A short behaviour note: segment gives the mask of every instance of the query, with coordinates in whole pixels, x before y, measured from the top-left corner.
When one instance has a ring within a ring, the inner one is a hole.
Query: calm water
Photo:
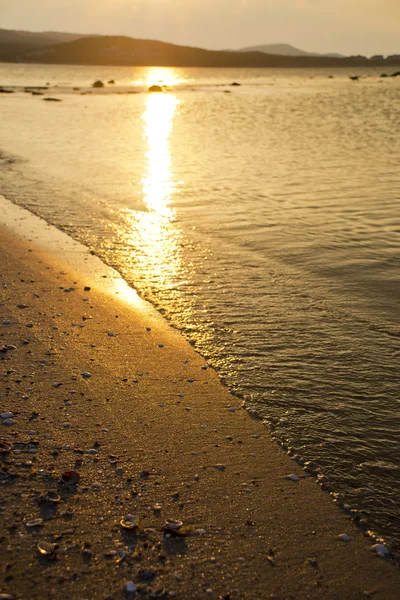
[[[358,510],[368,526],[400,552],[400,523],[398,501],[400,494],[399,412],[400,368],[399,283],[400,261],[400,78],[381,78],[371,69],[357,82],[350,81],[346,71],[147,69],[0,65],[0,85],[17,86],[17,93],[0,97],[1,132],[0,191],[84,242],[132,284],[190,338],[227,381],[265,421],[278,441],[324,476],[342,503]],[[21,85],[53,85],[48,94],[64,100],[59,103],[43,102],[41,97],[22,92]],[[86,94],[92,81],[116,79],[111,93]],[[143,94],[146,85],[161,81],[171,85],[170,93]]]

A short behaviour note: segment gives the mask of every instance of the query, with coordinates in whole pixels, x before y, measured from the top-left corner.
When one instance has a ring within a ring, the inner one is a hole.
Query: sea
[[[254,417],[262,419],[274,440],[309,472],[362,527],[384,540],[395,554],[400,555],[400,322],[400,78],[376,69],[202,69],[0,64],[0,85],[14,93],[0,93],[0,193],[71,235],[114,268],[195,346]],[[148,92],[151,85],[161,86],[161,92]],[[102,81],[105,87],[93,88],[94,81]]]

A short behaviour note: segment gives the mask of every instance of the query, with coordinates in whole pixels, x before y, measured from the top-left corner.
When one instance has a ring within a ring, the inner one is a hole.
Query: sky
[[[400,0],[0,0],[0,28],[36,31],[60,31],[78,33],[96,33],[114,35],[124,35],[146,39],[155,39],[178,44],[214,49],[237,49],[247,46],[272,43],[288,43],[310,52],[337,52],[348,55],[400,54]]]

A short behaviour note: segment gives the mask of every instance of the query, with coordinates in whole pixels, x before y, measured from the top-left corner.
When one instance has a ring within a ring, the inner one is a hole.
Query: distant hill
[[[41,45],[52,45],[56,43],[66,43],[84,37],[93,37],[89,35],[58,32],[35,32],[23,31],[0,29],[0,44],[22,44],[29,43]]]
[[[274,55],[289,56],[322,56],[340,58],[344,58],[343,55],[333,53],[325,54],[313,53],[307,52],[285,43],[278,44],[270,44],[247,47],[239,49],[239,52],[252,52],[256,51],[261,52],[268,54]]]
[[[335,56],[294,55],[276,55],[259,51],[218,51],[177,45],[154,40],[136,39],[124,36],[84,36],[77,34],[50,32],[38,33],[0,30],[0,61],[7,62],[39,63],[50,64],[152,66],[243,68],[286,67],[305,67],[324,68],[348,66],[353,67],[369,65],[400,64],[398,59],[390,61],[383,59],[373,61],[362,56],[339,58]]]
[[[57,32],[35,32],[23,31],[0,29],[0,60],[4,61],[9,60],[13,62],[33,50],[56,44],[68,43],[87,36],[80,34]]]

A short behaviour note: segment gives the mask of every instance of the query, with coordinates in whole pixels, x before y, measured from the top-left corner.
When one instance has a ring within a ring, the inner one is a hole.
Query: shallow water
[[[380,79],[375,71],[364,71],[359,82],[349,81],[349,71],[323,72],[280,70],[147,69],[0,65],[0,85],[53,85],[48,94],[64,100],[54,104],[20,91],[0,98],[1,123],[1,192],[83,241],[131,283],[193,341],[235,391],[245,396],[247,404],[263,417],[278,441],[325,477],[342,502],[358,510],[367,525],[400,552],[399,370],[400,356],[399,304],[400,230],[399,195],[400,123],[400,78]],[[113,93],[82,94],[95,79],[116,79]],[[142,93],[147,83],[168,82],[171,91],[163,94]],[[243,84],[232,88],[233,80]]]

